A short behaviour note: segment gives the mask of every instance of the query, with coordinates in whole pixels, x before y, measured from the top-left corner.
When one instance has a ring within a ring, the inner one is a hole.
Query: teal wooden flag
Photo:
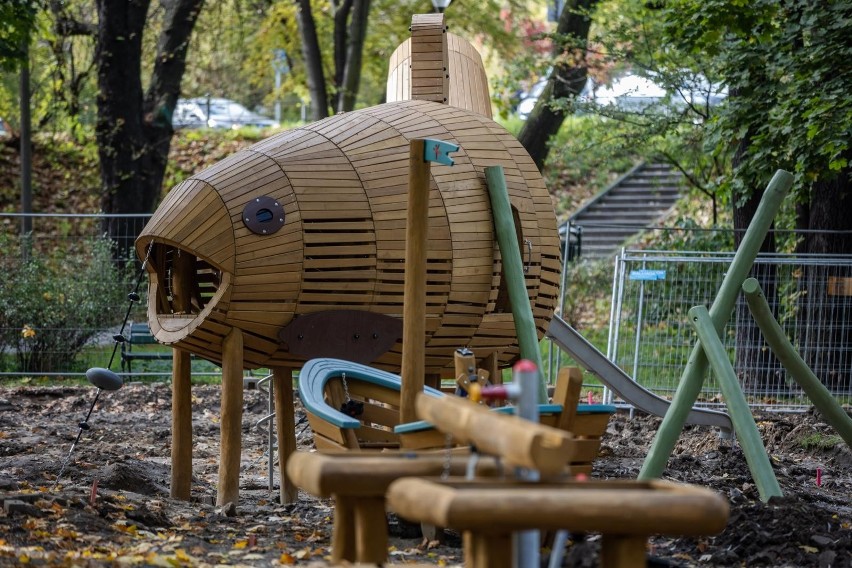
[[[449,152],[455,152],[459,150],[459,146],[455,144],[433,139],[424,139],[424,161],[435,162],[450,166],[454,165],[454,160],[448,156]]]

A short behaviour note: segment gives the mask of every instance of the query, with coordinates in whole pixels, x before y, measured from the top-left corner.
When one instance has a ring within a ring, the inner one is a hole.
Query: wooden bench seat
[[[719,495],[709,489],[663,481],[595,480],[554,483],[528,483],[512,481],[403,478],[392,483],[388,488],[387,501],[389,508],[407,520],[464,530],[465,566],[476,568],[510,568],[515,557],[511,533],[523,530],[566,530],[580,533],[597,532],[602,534],[600,567],[605,568],[641,568],[646,566],[646,539],[653,534],[694,536],[716,534],[725,529],[729,511],[728,503]]]

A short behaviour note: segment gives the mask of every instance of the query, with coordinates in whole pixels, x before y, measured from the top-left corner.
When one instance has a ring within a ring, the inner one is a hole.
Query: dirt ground
[[[254,426],[267,412],[267,397],[258,391],[246,390],[240,503],[235,512],[214,507],[219,435],[219,388],[207,386],[193,386],[194,476],[192,502],[169,499],[170,391],[166,385],[130,384],[115,392],[104,392],[61,480],[52,486],[95,394],[95,388],[0,388],[0,514],[0,566],[218,566],[328,565],[333,503],[301,493],[297,504],[283,507],[277,503],[277,473],[274,492],[268,489],[265,436]],[[761,502],[740,448],[707,429],[686,428],[664,474],[667,479],[704,485],[720,492],[731,504],[731,518],[723,534],[705,538],[652,538],[649,548],[650,566],[787,566],[852,567],[852,452],[840,442],[829,445],[833,432],[813,411],[805,414],[765,413],[756,418],[784,496],[767,504]],[[612,419],[592,476],[596,478],[631,478],[637,475],[659,422],[655,417],[618,415]],[[415,527],[391,516],[391,563],[422,563],[450,566],[463,562],[459,536],[450,530],[444,543],[423,541]],[[574,534],[563,566],[596,567],[600,536]],[[311,432],[302,421],[296,428],[302,450],[311,449]]]

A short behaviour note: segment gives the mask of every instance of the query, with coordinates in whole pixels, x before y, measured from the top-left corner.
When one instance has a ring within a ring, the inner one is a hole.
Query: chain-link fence
[[[644,387],[662,396],[670,396],[674,393],[696,338],[687,316],[688,309],[699,304],[710,307],[733,257],[733,253],[707,253],[641,250],[624,250],[616,257],[607,355]],[[751,272],[760,283],[777,319],[793,344],[818,377],[835,395],[847,397],[852,393],[852,256],[795,255],[759,255]],[[811,405],[766,345],[741,296],[735,311],[724,330],[723,339],[735,370],[751,404],[799,409]],[[723,404],[718,384],[711,372],[704,384],[699,405],[718,406]]]
[[[134,288],[140,268],[131,244],[150,216],[35,214],[0,214],[0,377],[82,375],[89,366],[107,366],[113,356],[113,335],[119,331],[128,307],[127,294]],[[670,396],[676,388],[696,336],[685,315],[693,305],[710,305],[734,255],[725,253],[625,250],[618,254],[614,265],[606,261],[610,276],[581,273],[581,277],[599,278],[598,288],[613,286],[609,332],[602,326],[593,339],[591,329],[578,328],[642,385],[662,396]],[[850,399],[852,388],[852,256],[760,255],[752,272],[760,281],[780,324],[818,377],[837,395]],[[752,404],[797,408],[810,404],[765,345],[744,303],[740,302],[723,335],[736,371]],[[134,372],[161,377],[170,376],[169,359],[134,362]],[[701,403],[708,406],[722,405],[719,387],[711,374],[705,382]],[[130,314],[131,321],[146,322],[146,282],[143,278],[140,299]],[[576,295],[576,304],[562,306],[563,318],[569,309],[581,314],[589,301]],[[201,360],[193,372],[213,375],[219,370]],[[169,351],[164,346],[152,345],[134,349]],[[118,370],[121,361],[118,353],[111,368]],[[571,288],[577,284],[566,279],[562,286]]]
[[[0,214],[0,375],[10,377],[79,375],[92,366],[107,366],[113,356],[113,335],[119,331],[129,304],[127,295],[133,288],[139,268],[132,251],[132,242],[151,215],[116,215],[10,214]],[[142,301],[131,314],[131,318],[144,319],[144,288]],[[119,361],[117,352],[113,367],[117,369]],[[167,367],[157,370],[168,373]]]

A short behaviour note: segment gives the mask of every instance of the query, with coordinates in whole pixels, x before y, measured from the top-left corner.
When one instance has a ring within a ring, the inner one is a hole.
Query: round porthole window
[[[242,216],[245,226],[254,233],[261,235],[267,235],[275,233],[284,225],[285,217],[284,210],[280,203],[272,198],[267,196],[252,199],[245,207]]]

